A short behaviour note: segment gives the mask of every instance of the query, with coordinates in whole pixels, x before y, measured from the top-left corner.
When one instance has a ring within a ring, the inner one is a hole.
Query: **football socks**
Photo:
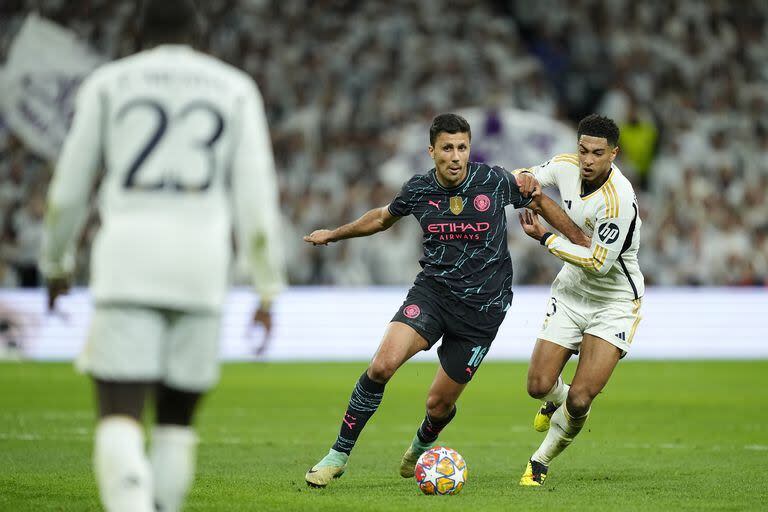
[[[551,460],[561,453],[566,447],[570,445],[576,435],[580,432],[588,417],[589,411],[581,417],[575,418],[568,413],[566,404],[561,405],[552,416],[551,421],[550,428],[544,440],[537,451],[532,455],[531,460],[538,462],[546,466],[550,464]]]
[[[385,384],[377,383],[369,378],[366,370],[359,379],[351,395],[347,409],[343,417],[338,437],[332,448],[336,451],[349,455],[366,423],[378,408],[382,400]]]
[[[133,419],[125,416],[107,416],[100,421],[96,428],[94,444],[94,468],[102,502],[107,512],[155,512],[152,497],[152,482],[150,466],[144,450],[144,438],[141,425]]]
[[[542,396],[542,401],[547,402],[552,402],[559,407],[563,403],[564,403],[567,397],[570,386],[563,383],[562,377],[559,375],[557,381],[550,391],[543,397]]]
[[[153,474],[155,503],[158,512],[178,512],[181,508],[194,477],[198,439],[192,427],[172,425],[157,425],[153,431],[150,458]]]
[[[455,405],[447,417],[443,419],[437,419],[433,418],[427,413],[422,423],[417,432],[417,438],[426,445],[430,445],[435,442],[443,428],[455,417],[457,409]]]

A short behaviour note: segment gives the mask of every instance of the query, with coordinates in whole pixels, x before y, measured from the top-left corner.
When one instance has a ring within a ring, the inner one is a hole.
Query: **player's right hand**
[[[66,277],[59,277],[57,278],[48,278],[47,281],[48,307],[48,312],[54,312],[57,298],[68,293],[70,288],[70,280]]]
[[[314,231],[308,235],[303,237],[303,240],[316,246],[319,245],[326,245],[330,242],[334,241],[332,238],[332,231],[325,229],[322,229]]]
[[[541,223],[536,213],[529,210],[522,210],[519,215],[521,225],[525,233],[529,236],[537,240],[539,240],[547,231],[545,227]]]
[[[524,197],[530,197],[537,195],[536,192],[540,193],[541,187],[538,181],[532,173],[527,171],[516,174],[515,178],[519,188],[520,194]]]

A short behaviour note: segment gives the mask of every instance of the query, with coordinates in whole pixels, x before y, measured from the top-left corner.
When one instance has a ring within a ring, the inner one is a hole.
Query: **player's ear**
[[[618,154],[619,150],[619,146],[617,145],[612,149],[611,154],[610,160],[612,163]]]
[[[430,157],[434,159],[434,153],[435,151],[434,146],[430,145],[429,147],[428,145],[428,152],[430,156]]]

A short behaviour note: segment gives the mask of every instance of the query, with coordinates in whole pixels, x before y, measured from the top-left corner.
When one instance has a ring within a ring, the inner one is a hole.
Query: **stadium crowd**
[[[341,0],[210,0],[206,3],[207,51],[245,69],[259,84],[267,107],[281,188],[290,281],[294,284],[407,285],[419,269],[420,235],[416,223],[409,219],[370,239],[348,241],[318,251],[300,240],[303,233],[348,222],[370,208],[387,204],[397,192],[382,175],[383,163],[395,154],[397,130],[405,123],[430,120],[435,114],[467,106],[510,107],[534,111],[573,124],[592,110],[614,118],[622,129],[619,167],[634,180],[644,222],[640,261],[649,285],[767,285],[768,276],[768,3],[760,0],[641,2],[626,0],[517,0],[486,2],[455,0],[360,2]],[[32,153],[6,126],[0,116],[0,286],[40,286],[36,265],[47,185],[53,165]],[[4,60],[14,35],[32,10],[70,29],[108,59],[133,51],[131,24],[134,2],[103,0],[8,0],[0,3],[0,60]],[[509,239],[518,283],[549,284],[560,265],[556,258],[544,258],[511,218]],[[87,280],[87,251],[81,251],[77,280]],[[94,216],[80,242],[87,248],[98,223]]]

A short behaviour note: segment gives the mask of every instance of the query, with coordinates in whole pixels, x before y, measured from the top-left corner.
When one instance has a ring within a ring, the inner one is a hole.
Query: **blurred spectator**
[[[323,251],[306,251],[299,237],[318,227],[343,224],[372,207],[389,203],[398,188],[379,183],[379,168],[395,151],[391,142],[405,122],[427,122],[439,112],[474,106],[488,109],[490,122],[476,128],[476,137],[493,143],[493,111],[509,107],[530,110],[571,122],[594,110],[614,118],[623,127],[619,164],[628,175],[634,175],[644,222],[640,255],[649,283],[668,285],[764,285],[768,276],[768,87],[768,3],[763,0],[646,2],[627,0],[509,0],[502,2],[463,0],[356,2],[345,0],[214,0],[207,2],[208,51],[250,71],[265,96],[279,172],[286,237],[296,241],[289,254],[288,269],[292,284],[408,284],[418,269],[411,266],[419,249],[418,227],[410,218],[370,240],[376,243],[368,249],[354,245]],[[46,176],[48,165],[30,155],[0,121],[0,283],[7,286],[36,282],[28,263],[37,243],[40,183]],[[127,0],[7,0],[0,3],[0,57],[5,55],[26,14],[34,10],[70,29],[107,57],[119,57],[134,47],[131,22],[135,2]],[[540,260],[518,233],[517,218],[511,218],[509,239],[518,283],[549,283],[558,267],[556,260]]]

